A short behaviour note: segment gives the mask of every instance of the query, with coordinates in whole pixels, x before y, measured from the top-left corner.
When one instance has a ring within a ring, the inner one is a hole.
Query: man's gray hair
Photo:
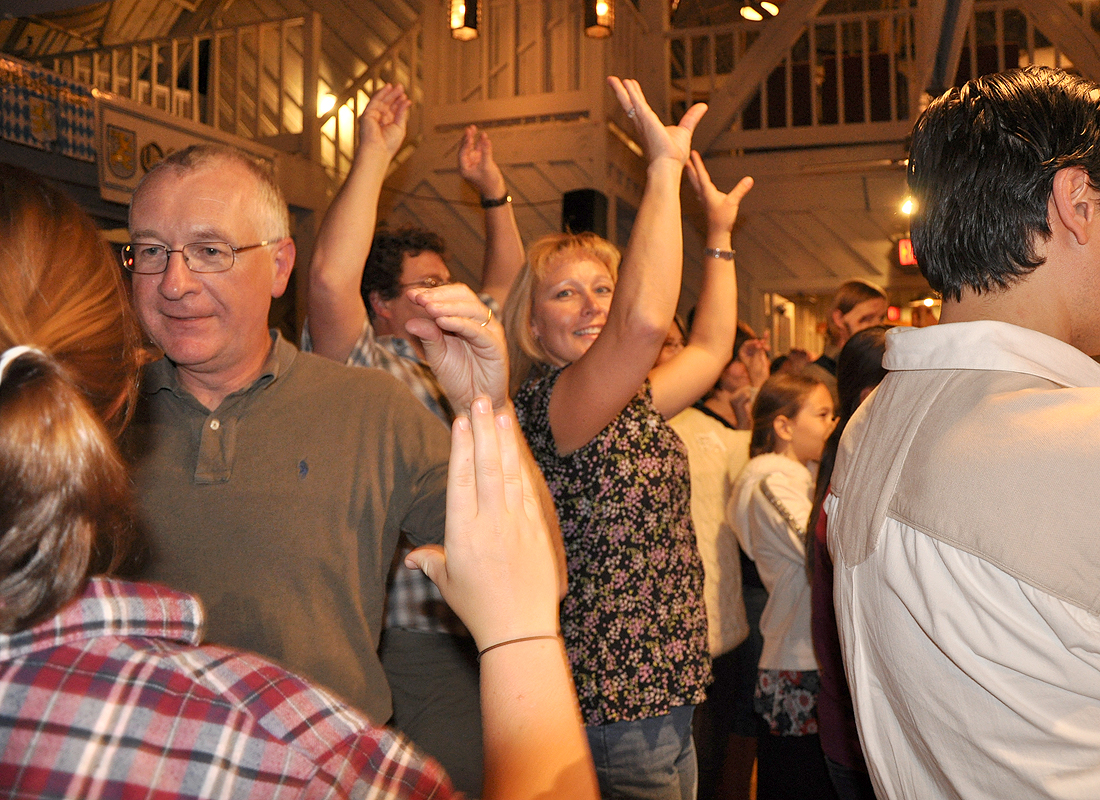
[[[185,149],[171,154],[156,165],[145,175],[134,192],[131,201],[131,210],[141,195],[143,188],[153,176],[171,168],[179,172],[190,172],[204,167],[219,160],[234,162],[245,168],[255,178],[257,190],[254,200],[256,206],[255,210],[261,229],[259,235],[265,240],[278,240],[290,236],[289,212],[286,201],[270,170],[267,165],[240,149],[227,145],[207,143],[189,146]]]

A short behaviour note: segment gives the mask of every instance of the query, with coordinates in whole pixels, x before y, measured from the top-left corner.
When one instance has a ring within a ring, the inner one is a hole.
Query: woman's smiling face
[[[589,255],[565,252],[551,261],[545,274],[534,289],[531,319],[532,332],[555,366],[565,366],[579,359],[598,337],[605,323],[614,289],[614,280],[606,266]]]

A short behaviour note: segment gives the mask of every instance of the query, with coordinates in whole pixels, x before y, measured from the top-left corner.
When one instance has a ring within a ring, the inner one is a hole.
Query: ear
[[[540,336],[539,331],[534,315],[532,314],[529,321],[529,326],[532,337],[537,341],[539,340]]]
[[[296,255],[296,247],[292,238],[288,237],[278,244],[275,254],[275,270],[271,295],[274,298],[281,297],[285,291],[294,266]]]
[[[847,334],[847,326],[844,320],[844,316],[840,309],[832,309],[831,314],[831,319],[833,328]]]
[[[792,421],[787,416],[778,415],[773,422],[773,429],[778,439],[783,442],[790,442],[793,437],[792,427],[793,427]]]
[[[1084,245],[1095,232],[1097,217],[1096,211],[1097,193],[1090,185],[1087,172],[1079,166],[1061,168],[1054,177],[1051,199],[1054,214],[1079,245]]]
[[[384,299],[379,291],[375,290],[370,292],[368,296],[371,308],[375,317],[389,320],[392,315],[389,306],[388,300]]]

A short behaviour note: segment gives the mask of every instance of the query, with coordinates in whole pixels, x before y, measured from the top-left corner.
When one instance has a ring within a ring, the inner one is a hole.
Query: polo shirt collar
[[[272,345],[259,376],[250,386],[238,391],[234,395],[245,393],[255,388],[264,388],[289,370],[299,351],[284,338],[277,329],[270,329],[269,334],[272,341]],[[146,367],[142,382],[142,391],[146,394],[154,394],[161,390],[166,389],[179,396],[189,395],[180,386],[177,367],[166,357],[162,357]]]
[[[943,324],[921,328],[896,328],[888,331],[883,366],[890,371],[939,370],[945,369],[1013,372],[1031,375],[1068,387],[1100,385],[1100,365],[1077,348],[1053,337],[1033,330],[1003,322],[985,320]]]

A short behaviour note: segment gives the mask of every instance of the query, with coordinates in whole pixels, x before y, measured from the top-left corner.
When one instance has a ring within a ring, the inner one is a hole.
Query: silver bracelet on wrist
[[[704,251],[707,256],[728,261],[733,261],[736,251],[732,249],[728,250],[717,248],[708,248]]]

